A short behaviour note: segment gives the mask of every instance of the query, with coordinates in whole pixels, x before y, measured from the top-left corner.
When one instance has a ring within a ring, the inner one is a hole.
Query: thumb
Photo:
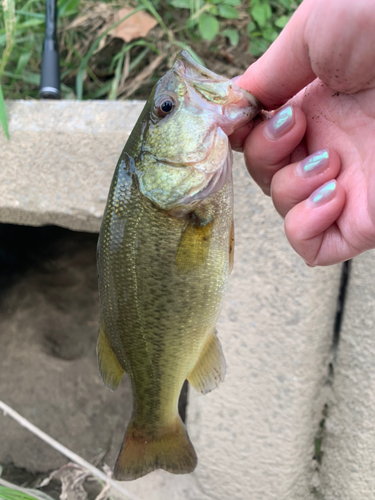
[[[249,91],[257,97],[266,109],[274,109],[279,107],[299,92],[303,88],[316,78],[311,66],[308,48],[305,38],[305,29],[309,14],[313,6],[314,0],[305,0],[296,11],[284,29],[276,40],[264,54],[264,55],[248,68],[244,74],[237,80],[236,84]]]

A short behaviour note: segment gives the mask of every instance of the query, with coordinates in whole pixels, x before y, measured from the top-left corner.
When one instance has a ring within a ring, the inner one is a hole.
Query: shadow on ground
[[[73,232],[59,227],[45,227],[37,228],[7,225],[0,225],[0,399],[66,446],[92,463],[104,462],[113,467],[131,411],[130,386],[126,377],[114,394],[104,386],[97,371],[95,348],[99,317],[96,264],[95,260],[97,235]],[[10,419],[0,414],[0,463],[3,467],[2,478],[19,483],[32,484],[41,474],[58,468],[67,462],[64,457]]]

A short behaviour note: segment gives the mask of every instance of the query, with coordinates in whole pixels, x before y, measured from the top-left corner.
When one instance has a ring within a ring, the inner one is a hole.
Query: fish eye
[[[156,107],[156,111],[158,115],[158,116],[163,117],[170,113],[173,109],[175,105],[175,103],[173,99],[169,97],[162,100],[162,102]]]

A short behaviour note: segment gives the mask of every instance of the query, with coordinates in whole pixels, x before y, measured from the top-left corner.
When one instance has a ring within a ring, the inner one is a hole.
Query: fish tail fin
[[[114,475],[116,479],[126,481],[135,479],[143,476],[156,469],[163,469],[171,473],[178,474],[190,473],[195,469],[197,462],[197,457],[193,446],[189,438],[185,427],[180,417],[178,415],[174,424],[164,428],[152,434],[147,430],[139,426],[132,420],[127,428],[123,444],[115,466]]]

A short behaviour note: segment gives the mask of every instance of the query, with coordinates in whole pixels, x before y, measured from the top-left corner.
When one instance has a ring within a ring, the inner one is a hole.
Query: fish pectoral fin
[[[204,394],[213,390],[224,380],[226,369],[226,364],[220,341],[215,330],[209,337],[196,364],[187,377],[190,384],[199,392]]]
[[[234,226],[234,221],[232,220],[231,230],[230,234],[229,247],[229,273],[231,273],[233,269],[234,263],[234,247],[235,243]]]
[[[121,366],[113,350],[103,322],[101,320],[98,337],[97,346],[97,354],[99,371],[103,381],[109,389],[114,390],[117,388],[125,372],[125,371]]]
[[[181,237],[176,257],[176,261],[178,272],[185,273],[198,268],[205,264],[208,255],[211,237],[214,221],[212,221],[204,225],[197,225],[190,223],[188,224]]]

